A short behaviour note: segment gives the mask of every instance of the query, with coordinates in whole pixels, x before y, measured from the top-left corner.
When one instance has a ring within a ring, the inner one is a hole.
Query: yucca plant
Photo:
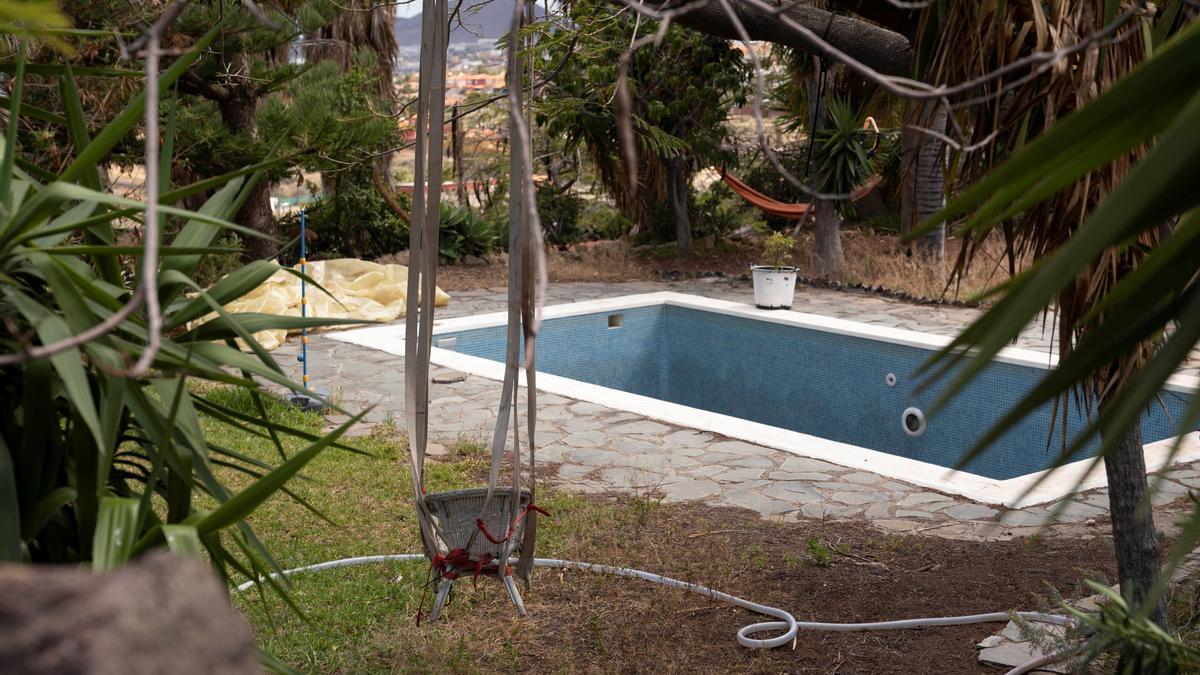
[[[847,100],[834,97],[828,100],[826,120],[815,136],[818,142],[813,154],[815,179],[823,192],[833,194],[850,194],[875,172],[863,138],[861,119]],[[836,277],[844,273],[845,263],[840,237],[841,212],[853,208],[851,201],[814,200],[814,232],[813,270],[817,277]]]
[[[819,141],[813,158],[816,164],[817,173],[821,178],[821,190],[826,193],[839,194],[849,194],[859,187],[876,172],[866,143],[862,126],[864,117],[855,111],[847,100],[835,96],[828,100],[826,125],[818,134]],[[853,208],[852,201],[843,200],[835,204],[842,210]]]
[[[1157,25],[1148,22],[1119,46],[1120,53],[1100,51],[1101,67],[1063,69],[1064,77],[1091,79],[1084,88],[1070,82],[1053,87],[1103,93],[1060,120],[950,202],[934,223],[962,217],[961,232],[977,242],[996,229],[1012,225],[1015,244],[1035,253],[1037,263],[1004,285],[994,305],[930,363],[932,377],[954,374],[937,407],[956,394],[1005,346],[1046,308],[1056,306],[1062,356],[1060,362],[961,460],[965,463],[1038,406],[1051,402],[1085,405],[1092,423],[1084,431],[1062,443],[1060,464],[1097,436],[1107,471],[1120,582],[1132,608],[1158,625],[1166,624],[1160,600],[1166,574],[1160,574],[1159,550],[1147,499],[1148,489],[1140,429],[1143,412],[1156,401],[1166,380],[1184,364],[1200,340],[1200,174],[1194,169],[1200,161],[1200,94],[1195,85],[1200,66],[1200,23],[1186,24],[1169,40],[1182,3],[1172,3]],[[1169,568],[1200,541],[1200,511],[1195,509],[1173,546]],[[1200,396],[1193,396],[1177,427],[1181,435],[1194,430],[1200,420]],[[1126,664],[1138,661],[1137,644],[1127,644]],[[1092,16],[1092,26],[1117,10],[1114,2],[1110,11]],[[1120,78],[1120,64],[1128,64],[1129,75]],[[1020,89],[1014,97],[1033,95]]]
[[[92,139],[70,66],[27,63],[23,43],[11,65],[11,95],[0,103],[9,112],[0,163],[0,429],[0,561],[89,564],[106,570],[158,546],[197,556],[204,550],[218,575],[257,578],[277,567],[245,518],[338,437],[356,418],[324,437],[273,422],[262,405],[260,381],[300,390],[253,338],[255,331],[345,322],[224,311],[223,305],[260,284],[280,268],[265,260],[242,267],[205,290],[192,277],[207,257],[238,254],[215,243],[228,232],[255,235],[229,222],[267,167],[251,167],[186,186],[159,185],[158,214],[178,225],[175,235],[157,250],[161,264],[146,266],[143,247],[116,244],[118,230],[140,231],[146,224],[146,205],[100,189],[105,158],[146,111],[146,93],[139,94]],[[19,127],[31,118],[65,127],[75,147],[73,161],[57,176],[21,158]],[[207,440],[200,416],[276,442],[279,464],[268,464]],[[22,95],[27,71],[57,83],[64,99],[62,112],[23,108]],[[258,401],[260,415],[247,415],[208,398],[193,383],[201,381],[245,389]],[[221,30],[219,25],[156,77],[159,91],[166,91]],[[164,178],[170,174],[174,104],[168,103],[161,156],[150,160]],[[218,476],[218,467],[251,475],[255,481],[239,492],[230,491]],[[161,303],[161,341],[143,311],[151,294]],[[170,206],[187,197],[213,192],[196,212]],[[289,456],[280,438],[301,437],[308,447]],[[218,317],[197,327],[190,324],[212,312]],[[240,352],[232,342],[242,338],[252,353]]]

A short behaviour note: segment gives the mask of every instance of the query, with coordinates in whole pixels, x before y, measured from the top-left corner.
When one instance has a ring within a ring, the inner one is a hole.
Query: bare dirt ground
[[[1055,609],[1054,593],[1068,598],[1088,595],[1083,578],[1113,581],[1112,552],[1107,539],[1028,539],[1003,542],[963,542],[929,536],[887,534],[863,523],[804,520],[793,523],[767,523],[749,511],[693,505],[661,505],[625,497],[617,511],[622,525],[573,526],[561,550],[539,552],[572,559],[612,561],[667,574],[789,610],[801,620],[849,622],[1014,610]],[[530,616],[517,620],[496,584],[483,582],[463,600],[474,607],[450,612],[447,630],[471,629],[468,649],[484,669],[549,672],[660,672],[979,673],[998,672],[976,664],[974,644],[1003,627],[999,624],[870,633],[801,633],[795,649],[752,650],[739,646],[734,637],[739,627],[761,619],[755,615],[687,592],[575,572],[540,571],[526,600]]]
[[[747,276],[762,246],[754,239],[745,241],[698,241],[692,256],[677,258],[672,245],[653,247],[633,247],[623,241],[589,242],[549,252],[548,270],[551,282],[655,280],[718,275]],[[960,240],[949,239],[946,247],[948,263],[936,268],[907,257],[895,236],[848,230],[842,234],[847,270],[841,281],[880,287],[893,291],[931,298],[967,299],[1007,279],[1007,265],[1003,260],[1003,248],[999,241],[986,244],[958,287],[947,289],[950,267],[961,246]],[[484,266],[448,265],[439,269],[439,285],[448,291],[505,286],[507,272],[501,256]],[[802,277],[811,275],[812,237],[806,233],[798,240],[795,261]]]

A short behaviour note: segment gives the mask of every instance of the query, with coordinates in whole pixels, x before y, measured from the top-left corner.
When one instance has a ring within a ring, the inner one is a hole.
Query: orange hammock
[[[745,200],[767,214],[794,220],[801,220],[807,217],[812,205],[808,203],[787,203],[779,201],[762,194],[732,175],[722,171],[722,178],[731,189]],[[867,180],[864,184],[852,192],[851,201],[857,202],[877,187],[881,181],[881,177],[877,175]]]
[[[745,200],[769,215],[795,220],[802,220],[809,216],[811,205],[807,203],[787,203],[776,200],[755,190],[745,183],[727,173],[721,168],[721,177],[731,189]],[[851,193],[851,201],[857,202],[877,187],[881,181],[881,177],[877,175],[867,180],[864,184]],[[863,129],[873,131],[875,138],[871,150],[872,155],[877,149],[880,141],[880,131],[873,117],[867,117],[863,124]]]

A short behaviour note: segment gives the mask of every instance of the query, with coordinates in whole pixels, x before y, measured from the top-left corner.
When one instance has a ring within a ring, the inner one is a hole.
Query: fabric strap
[[[415,165],[414,176],[413,209],[411,220],[409,274],[407,284],[405,346],[405,392],[409,455],[414,500],[424,553],[431,561],[442,552],[435,522],[424,501],[424,464],[428,439],[429,357],[431,350],[439,227],[445,93],[445,70],[448,35],[448,9],[446,0],[423,0]]]
[[[504,545],[503,554],[494,558],[505,561],[519,546],[518,575],[528,586],[533,565],[538,507],[521,506],[522,472],[518,395],[523,340],[526,377],[526,404],[529,492],[535,494],[536,403],[535,350],[541,307],[547,284],[540,220],[535,205],[529,120],[524,105],[524,71],[528,63],[522,52],[521,28],[533,19],[533,3],[529,0],[516,0],[508,43],[508,71],[506,79],[509,106],[510,166],[508,311],[506,365],[495,429],[492,438],[488,490],[477,521],[481,523],[497,487],[511,423],[513,448],[513,469],[507,518],[509,537],[492,542]],[[425,503],[424,468],[428,436],[429,366],[432,337],[440,212],[448,16],[447,0],[423,0],[421,57],[418,98],[416,150],[405,341],[405,374],[406,418],[415,505],[425,554],[431,561],[445,564],[448,547]],[[519,542],[510,535],[524,519],[524,534]],[[484,528],[478,528],[471,536],[465,551]]]

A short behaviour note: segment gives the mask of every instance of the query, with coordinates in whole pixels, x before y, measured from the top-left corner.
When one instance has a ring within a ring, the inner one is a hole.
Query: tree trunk
[[[841,276],[845,269],[845,261],[840,239],[840,217],[835,203],[828,200],[814,200],[814,248],[811,262],[814,276],[821,278],[833,278]],[[810,102],[810,113],[809,167],[816,165],[813,153],[818,152],[818,139],[827,122],[827,102],[828,92],[821,91],[822,83],[817,75],[821,70],[819,58],[813,57],[813,73],[808,82],[808,98]],[[818,186],[825,185],[827,177],[818,170],[808,172]]]
[[[906,236],[916,227],[944,207],[944,142],[926,133],[909,128],[915,126],[945,134],[947,123],[947,109],[938,102],[910,101],[906,106],[901,134],[902,153],[901,170],[901,234]],[[916,241],[916,254],[929,261],[940,263],[944,257],[945,224],[939,226]]]
[[[666,158],[667,178],[666,183],[668,199],[674,216],[676,236],[677,252],[679,256],[689,256],[692,252],[692,237],[688,207],[688,187],[687,172],[685,168],[686,158],[682,157]]]
[[[1112,453],[1104,458],[1109,490],[1110,511],[1119,578],[1123,595],[1131,599],[1134,606],[1140,606],[1155,583],[1160,570],[1159,543],[1156,537],[1153,516],[1147,497],[1148,485],[1140,426],[1135,426],[1120,442]],[[1164,605],[1159,601],[1148,615],[1155,623],[1165,628],[1166,624]]]
[[[465,208],[469,206],[465,182],[465,171],[463,155],[463,131],[461,122],[459,105],[457,103],[453,105],[451,128],[451,143],[452,159],[455,181],[456,196],[459,207]]]
[[[265,235],[269,238],[248,237],[244,240],[243,259],[249,261],[274,258],[278,251],[277,224],[271,211],[270,200],[271,185],[268,181],[260,180],[236,216],[235,222]],[[257,136],[257,98],[235,98],[224,101],[218,101],[218,105],[224,124],[234,133],[245,133],[252,137]]]
[[[845,269],[845,261],[840,239],[840,217],[833,202],[825,200],[817,200],[815,207],[815,239],[812,263],[814,275],[820,278],[834,278],[842,276]]]

